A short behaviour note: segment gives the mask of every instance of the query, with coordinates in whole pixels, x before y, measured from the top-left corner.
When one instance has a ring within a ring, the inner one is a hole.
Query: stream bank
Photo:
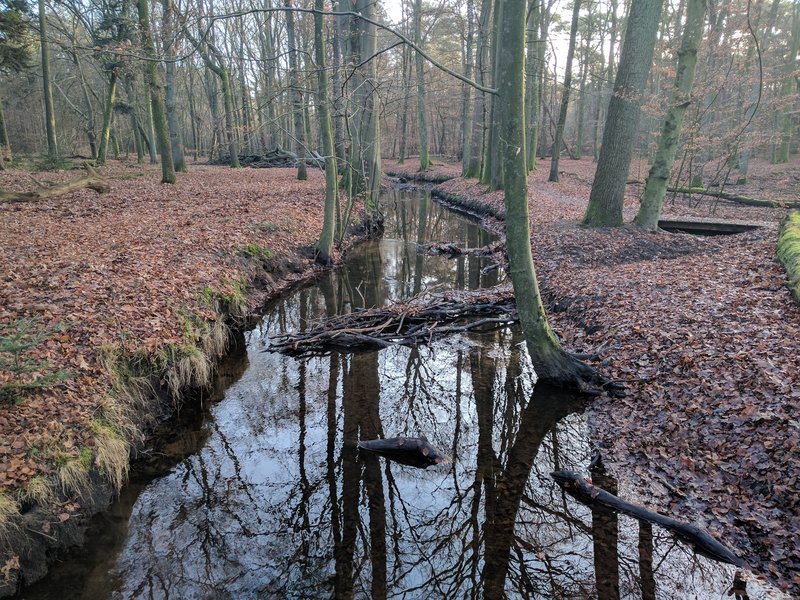
[[[78,553],[21,596],[29,600],[68,597],[116,598],[131,597],[385,597],[392,595],[456,598],[481,590],[485,596],[584,597],[604,588],[632,596],[656,589],[673,597],[689,592],[702,597],[723,594],[733,579],[733,569],[692,556],[670,538],[621,517],[596,518],[588,508],[563,496],[548,475],[554,468],[586,471],[594,438],[581,401],[559,391],[536,386],[518,328],[485,334],[467,333],[432,345],[296,359],[269,352],[273,336],[305,329],[322,318],[447,289],[478,289],[496,284],[504,276],[473,257],[444,258],[423,255],[425,243],[448,240],[472,247],[487,244],[492,236],[421,196],[409,198],[387,197],[386,237],[356,247],[343,267],[267,307],[263,319],[247,334],[246,369],[235,374],[222,399],[210,405],[202,423],[174,436],[191,439],[194,450],[169,465],[108,516],[97,529],[108,535],[90,542],[99,558]],[[423,470],[356,452],[357,442],[382,437],[423,435],[451,461]],[[621,497],[641,501],[641,491],[623,474],[611,482]],[[751,598],[776,597],[749,578]],[[642,538],[651,553],[638,552]]]
[[[722,535],[729,545],[744,550],[751,566],[792,595],[800,595],[800,560],[795,549],[800,546],[800,458],[794,450],[800,443],[800,429],[794,416],[800,408],[800,374],[795,363],[800,351],[800,310],[788,291],[785,272],[775,258],[778,223],[785,211],[732,206],[716,207],[718,217],[762,222],[761,229],[735,235],[709,238],[680,234],[643,232],[633,227],[588,229],[579,226],[592,180],[565,177],[560,185],[546,182],[547,169],[543,166],[530,178],[529,199],[533,255],[551,323],[567,350],[590,354],[604,348],[599,365],[610,378],[627,384],[629,395],[620,401],[601,396],[588,409],[591,431],[614,473],[627,472],[648,495],[652,506],[668,507],[675,515],[698,523]],[[485,216],[484,226],[501,235],[503,192],[488,193],[475,181],[453,179],[434,188],[434,194],[444,194],[448,201]],[[699,204],[679,199],[665,208],[667,214],[705,216]],[[626,198],[625,213],[631,220],[637,205],[636,197]]]
[[[216,380],[211,376],[224,362],[229,345],[239,339],[266,300],[284,294],[324,272],[303,249],[313,244],[321,227],[324,178],[314,171],[307,182],[297,182],[293,169],[239,171],[195,165],[165,197],[156,169],[121,163],[100,170],[112,183],[112,191],[101,197],[85,191],[24,205],[2,207],[0,259],[6,268],[0,281],[0,323],[4,336],[28,320],[53,333],[29,352],[32,360],[41,360],[42,371],[62,369],[69,375],[65,380],[0,403],[0,595],[13,594],[22,581],[36,581],[62,549],[82,543],[90,516],[108,507],[127,475],[132,457],[146,453],[152,433],[178,410],[189,412],[196,402],[205,401]],[[1,185],[13,190],[26,179],[20,170],[0,173]],[[360,237],[347,238],[343,251],[335,254],[337,264]],[[55,180],[68,180],[71,172],[51,174]]]

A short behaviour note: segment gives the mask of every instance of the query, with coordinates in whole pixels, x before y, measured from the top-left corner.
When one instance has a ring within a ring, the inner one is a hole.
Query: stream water
[[[85,547],[54,566],[46,579],[22,592],[20,598],[423,598],[724,598],[735,569],[697,556],[665,532],[622,516],[595,512],[564,494],[548,475],[555,468],[586,472],[592,433],[579,401],[562,392],[536,387],[519,330],[512,328],[488,334],[461,335],[433,345],[298,360],[265,351],[271,335],[300,329],[323,317],[443,289],[472,289],[495,284],[505,275],[496,269],[483,272],[485,259],[426,257],[417,244],[450,240],[474,247],[494,239],[473,223],[435,204],[425,192],[388,192],[385,198],[385,238],[358,246],[340,269],[272,305],[221,369],[218,389],[205,408],[170,423],[111,510],[94,518]],[[423,434],[452,461],[422,470],[356,451],[358,440]],[[601,483],[634,502],[648,493],[611,478]],[[750,587],[751,599],[767,595]]]

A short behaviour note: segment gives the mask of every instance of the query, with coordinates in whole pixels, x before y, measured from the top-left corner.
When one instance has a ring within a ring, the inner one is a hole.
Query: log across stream
[[[180,422],[170,423],[139,465],[119,503],[94,520],[86,546],[58,564],[46,579],[22,593],[27,600],[50,598],[374,598],[402,596],[419,598],[510,597],[594,597],[596,590],[617,590],[619,597],[642,597],[642,590],[657,590],[657,598],[722,597],[730,586],[735,568],[693,555],[658,531],[651,532],[652,553],[639,553],[639,522],[623,517],[607,524],[594,518],[591,509],[563,494],[548,475],[559,468],[585,472],[591,453],[592,428],[580,399],[535,384],[518,328],[511,326],[484,332],[466,331],[425,345],[397,346],[357,354],[330,350],[321,355],[295,357],[264,350],[273,337],[310,330],[314,323],[420,296],[490,288],[504,281],[503,270],[484,271],[490,258],[471,256],[448,258],[425,254],[426,243],[451,241],[466,247],[484,246],[494,239],[475,225],[434,204],[428,196],[411,192],[385,196],[386,237],[355,248],[343,267],[267,307],[260,323],[248,334],[237,361],[224,373],[226,387],[194,415],[183,409]],[[388,438],[420,438],[451,459],[419,470],[358,449],[359,442]],[[620,473],[619,496],[639,502],[638,489]],[[750,598],[760,598],[756,582],[748,581]]]

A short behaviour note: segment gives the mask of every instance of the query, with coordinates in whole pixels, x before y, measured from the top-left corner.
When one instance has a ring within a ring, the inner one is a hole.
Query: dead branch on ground
[[[84,163],[86,175],[67,182],[50,185],[44,185],[33,179],[39,187],[37,190],[29,192],[10,192],[0,189],[0,202],[10,203],[35,201],[55,197],[85,188],[91,189],[98,193],[105,193],[110,191],[110,185],[108,181],[100,176],[88,163]]]

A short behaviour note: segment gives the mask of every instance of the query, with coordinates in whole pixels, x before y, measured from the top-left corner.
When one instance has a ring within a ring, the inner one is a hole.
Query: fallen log
[[[510,286],[503,286],[475,292],[454,292],[433,296],[418,297],[407,303],[396,303],[390,306],[369,309],[325,319],[307,330],[272,337],[266,350],[293,356],[312,356],[325,355],[333,351],[363,351],[379,349],[395,345],[411,345],[430,342],[443,336],[466,332],[488,332],[508,326],[518,320],[516,306]]]
[[[91,189],[98,193],[106,193],[111,189],[108,181],[100,176],[87,162],[83,164],[87,174],[76,179],[62,183],[45,186],[34,179],[39,189],[29,192],[10,192],[0,189],[0,202],[14,203],[19,202],[30,202],[55,197],[85,188]]]
[[[701,187],[667,187],[668,192],[687,194],[694,194],[713,197],[739,204],[759,207],[774,208],[800,208],[800,202],[794,202],[755,198],[722,191],[713,191],[707,188]]]
[[[620,512],[640,520],[659,525],[672,532],[676,537],[692,546],[697,553],[717,561],[734,565],[738,567],[747,567],[746,562],[704,530],[694,525],[684,523],[623,500],[612,494],[596,486],[580,475],[571,471],[555,471],[550,475],[562,489],[579,501],[590,507],[599,506],[615,512]]]

